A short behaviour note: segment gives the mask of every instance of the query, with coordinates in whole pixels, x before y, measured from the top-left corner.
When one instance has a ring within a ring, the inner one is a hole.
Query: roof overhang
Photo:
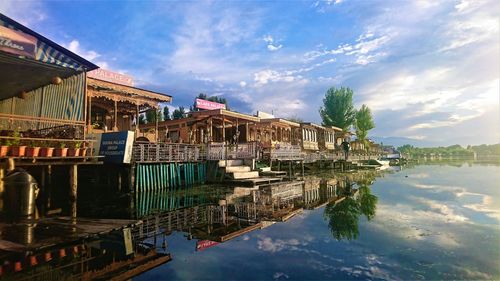
[[[206,116],[207,117],[220,116],[227,117],[249,121],[256,122],[260,122],[261,118],[253,116],[236,112],[223,109],[216,109],[214,110],[207,110],[191,112],[189,113],[194,117],[202,117]]]
[[[299,125],[304,126],[308,126],[313,127],[317,129],[324,129],[322,130],[326,129],[326,128],[320,125],[319,125],[312,123],[302,123]]]
[[[140,105],[143,104],[147,104],[154,107],[158,107],[158,103],[172,102],[172,98],[171,96],[151,91],[129,86],[123,85],[118,84],[106,81],[96,79],[92,78],[87,78],[87,86],[89,90],[89,95],[96,97],[103,97],[114,100],[121,101],[126,101],[131,103]]]
[[[282,123],[291,126],[296,127],[300,127],[300,124],[295,122],[280,118],[269,118],[267,119],[261,119],[260,121],[264,123]]]
[[[47,38],[25,26],[10,18],[0,13],[0,21],[4,23],[3,25],[8,27],[14,30],[17,30],[37,38],[37,40],[44,43],[48,45],[57,52],[62,54],[81,65],[81,70],[88,71],[93,70],[98,68],[98,66],[94,64],[80,56],[61,46],[53,41]]]
[[[17,56],[1,52],[0,53],[0,100],[7,99],[13,97],[18,96],[23,92],[28,92],[47,85],[51,83],[54,77],[66,78],[79,73],[76,70],[45,63],[30,59],[21,58]]]

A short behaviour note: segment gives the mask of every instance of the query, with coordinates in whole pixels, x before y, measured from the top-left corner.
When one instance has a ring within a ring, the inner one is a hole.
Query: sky
[[[463,0],[451,1],[370,0],[282,1],[31,1],[1,0],[0,12],[14,19],[104,68],[134,76],[136,86],[173,95],[171,107],[190,106],[199,93],[224,97],[232,110],[252,114],[258,111],[271,112],[280,117],[297,117],[306,121],[320,123],[319,109],[326,91],[331,87],[348,87],[353,89],[355,108],[365,104],[372,110],[376,126],[368,135],[389,138],[404,138],[424,145],[479,144],[500,143],[500,19],[500,1]]]

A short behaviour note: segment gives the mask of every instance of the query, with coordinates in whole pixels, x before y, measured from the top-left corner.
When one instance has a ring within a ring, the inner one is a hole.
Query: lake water
[[[303,212],[284,222],[278,222],[268,227],[256,230],[197,252],[198,239],[188,239],[186,233],[175,232],[167,237],[168,249],[173,257],[172,261],[134,278],[134,280],[310,280],[392,279],[397,280],[434,279],[500,279],[500,166],[495,164],[461,163],[456,162],[449,164],[425,164],[381,174],[366,172],[361,174],[308,176],[308,183],[313,189],[315,184],[327,186],[334,177],[339,181],[337,193],[353,195],[315,209],[306,207]],[[349,189],[349,183],[356,183]]]

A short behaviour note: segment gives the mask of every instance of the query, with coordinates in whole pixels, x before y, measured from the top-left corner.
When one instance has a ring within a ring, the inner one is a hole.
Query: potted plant
[[[71,157],[75,157],[80,156],[80,148],[81,144],[80,142],[76,142],[73,148],[68,148],[67,156]]]
[[[66,144],[62,142],[61,143],[59,148],[54,149],[54,156],[59,157],[66,157],[67,155],[68,148],[66,148]]]
[[[4,157],[7,156],[9,149],[10,144],[11,146],[11,141],[9,139],[6,139],[2,140],[2,145],[0,147],[0,157]]]
[[[33,140],[28,147],[26,149],[26,156],[29,157],[38,157],[40,153],[40,148]]]
[[[53,155],[54,149],[50,144],[49,142],[45,142],[41,148],[39,154],[40,157],[52,157]]]
[[[88,150],[89,150],[88,146],[88,142],[83,142],[82,144],[81,142],[80,152],[80,156],[84,156],[83,157],[87,156]]]
[[[15,131],[14,131],[12,136],[15,138],[12,141],[12,145],[10,148],[10,154],[11,156],[20,157],[25,157],[26,147],[25,145],[20,145],[20,134],[18,130],[17,130]]]

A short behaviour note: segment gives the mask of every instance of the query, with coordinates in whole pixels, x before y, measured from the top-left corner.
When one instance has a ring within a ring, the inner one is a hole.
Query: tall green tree
[[[146,111],[146,122],[149,123],[154,123],[157,121],[155,120],[161,121],[161,113],[159,110],[153,109],[149,109],[151,110]]]
[[[178,107],[180,108],[174,110],[172,114],[172,116],[174,120],[184,118],[185,110],[183,106]]]
[[[165,121],[167,120],[171,120],[171,118],[168,106],[165,106],[163,109],[163,120]]]
[[[323,105],[320,109],[319,112],[322,118],[323,125],[328,126],[335,126],[347,131],[349,130],[349,127],[353,125],[355,120],[355,111],[352,100],[353,92],[350,88],[344,87],[339,88],[331,87],[326,93],[323,101]]]
[[[375,127],[375,124],[372,117],[371,110],[364,103],[361,108],[357,111],[356,110],[356,115],[355,126],[357,138],[361,141],[365,143],[366,146],[367,142],[366,140],[369,131]]]

